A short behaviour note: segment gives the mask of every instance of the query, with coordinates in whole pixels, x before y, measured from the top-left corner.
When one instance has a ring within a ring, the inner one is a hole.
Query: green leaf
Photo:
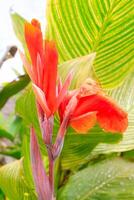
[[[25,134],[27,128],[26,127],[21,117],[17,116],[15,116],[12,121],[9,125],[9,128],[8,128],[10,132],[11,132],[14,137],[18,137],[19,135],[20,139],[22,139],[24,134]]]
[[[30,157],[30,137],[28,133],[28,132],[24,135],[23,139],[22,148],[22,154],[24,158],[23,161],[23,166],[25,177],[27,181],[28,185],[29,184],[32,188],[34,184],[32,175],[32,171]]]
[[[33,200],[37,200],[37,198],[35,194],[34,189],[29,187],[29,186],[26,182],[24,175],[23,176],[22,160],[18,161],[16,161],[12,163],[6,165],[0,168],[0,187],[2,190],[6,195],[9,199],[14,200],[26,200],[24,199]]]
[[[40,134],[39,121],[38,123],[37,112],[35,102],[35,98],[32,90],[31,87],[27,87],[23,95],[19,97],[17,101],[16,102],[16,111],[18,114],[18,115],[22,117],[26,124],[30,126],[32,124],[34,127],[36,131],[36,132]]]
[[[18,38],[21,43],[22,44],[25,51],[25,53],[28,57],[29,59],[29,55],[25,39],[24,30],[24,23],[28,21],[25,19],[17,13],[15,12],[16,13],[12,12],[14,13],[10,12],[12,13],[10,14],[12,22],[13,28],[17,38]]]
[[[8,147],[4,149],[1,148],[0,151],[0,155],[4,155],[14,157],[12,158],[20,159],[21,157],[21,153],[20,148],[19,148],[15,146],[13,147]]]
[[[0,188],[0,199],[2,200],[6,199],[4,197],[4,194]]]
[[[9,83],[0,90],[0,109],[4,106],[8,99],[14,95],[19,92],[26,87],[26,86],[29,82],[29,78],[28,75],[21,75],[23,76],[19,76],[18,79],[19,80],[15,80],[10,83]]]
[[[94,74],[92,69],[94,58],[95,60],[96,53],[92,53],[86,56],[81,56],[83,57],[73,59],[63,63],[64,64],[60,64],[58,70],[59,68],[59,72],[63,81],[63,83],[70,71],[74,72],[73,73],[73,79],[71,83],[71,89],[79,88],[82,83],[88,78],[90,77],[94,77]]]
[[[134,150],[129,150],[131,151],[127,151],[123,153],[123,157],[126,159],[128,159],[134,161]]]
[[[13,134],[11,134],[7,131],[2,128],[0,128],[0,138],[6,138],[12,141],[14,140],[14,137],[11,135]]]
[[[58,200],[112,200],[130,200],[134,199],[134,189],[133,191],[134,183],[134,163],[125,161],[121,159],[114,159],[110,160],[106,160],[104,161],[90,166],[85,169],[78,172],[69,178],[69,180],[65,186],[62,187],[60,191],[58,196]]]
[[[84,135],[75,133],[75,131],[74,130],[70,128],[67,133],[65,140],[64,147],[62,153],[62,161],[61,159],[62,168],[66,169],[73,168],[75,169],[81,165],[88,162],[91,157],[90,155],[93,150],[99,143],[110,144],[111,144],[111,147],[114,143],[118,143],[122,138],[122,135],[120,134],[105,133],[99,126],[96,126],[91,129],[88,134]],[[96,155],[100,154],[99,153],[98,151]]]
[[[134,61],[134,42],[133,44],[134,36],[134,4],[132,0],[127,0],[123,1],[117,0],[106,0],[102,1],[96,0],[85,1],[81,0],[76,0],[74,1],[70,0],[66,1],[54,0],[49,0],[47,6],[47,25],[46,38],[51,40],[52,39],[56,41],[60,57],[60,63],[68,60],[88,54],[92,52],[96,52],[97,56],[94,65],[94,70],[97,77],[101,84],[105,88],[112,88],[122,83],[122,82],[126,77],[133,67]]]

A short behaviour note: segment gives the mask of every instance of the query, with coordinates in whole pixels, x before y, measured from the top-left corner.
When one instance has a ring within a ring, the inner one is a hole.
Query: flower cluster
[[[53,41],[49,41],[43,40],[43,36],[42,34],[40,25],[38,21],[34,19],[31,23],[25,23],[25,37],[30,56],[30,63],[21,52],[20,54],[26,70],[32,82],[34,92],[36,97],[39,120],[43,138],[48,151],[48,154],[50,163],[49,174],[49,178],[44,170],[42,164],[40,152],[35,133],[33,127],[31,130],[31,154],[34,180],[39,199],[42,200],[44,199],[49,200],[54,198],[53,191],[53,178],[52,169],[54,161],[60,154],[63,144],[67,127],[70,126],[78,133],[87,133],[97,122],[104,131],[113,133],[117,132],[122,133],[126,130],[128,124],[127,113],[122,110],[110,97],[107,97],[98,84],[93,80],[89,78],[83,83],[80,88],[70,91],[68,89],[70,85],[73,76],[72,72],[68,75],[63,85],[57,72],[58,70],[58,54],[55,43]],[[60,122],[60,127],[54,144],[52,144],[53,125],[53,120],[55,112],[59,112]],[[42,177],[40,182],[38,177],[39,173],[39,166],[42,170]],[[45,187],[42,180],[44,180],[47,186]],[[36,159],[39,159],[37,164]]]

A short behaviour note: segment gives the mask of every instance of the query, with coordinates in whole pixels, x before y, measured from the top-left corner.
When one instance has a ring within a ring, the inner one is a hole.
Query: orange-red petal
[[[32,63],[33,69],[33,71],[36,75],[37,73],[36,65],[37,61],[37,55],[38,53],[41,57],[42,59],[43,49],[43,38],[41,30],[39,27],[39,24],[37,22],[32,24],[31,24],[27,22],[28,23],[25,23],[24,31],[25,33],[25,38],[27,45],[30,55]]]
[[[94,95],[86,96],[79,99],[79,101],[75,111],[73,115],[73,117],[78,117],[78,116],[86,113],[91,112],[97,111],[97,119],[100,125],[105,131],[116,132],[124,132],[126,129],[128,125],[128,122],[127,113],[120,108],[116,103],[112,101],[112,99],[100,94],[96,94]]]
[[[70,121],[70,124],[74,130],[78,133],[84,134],[86,133],[95,125],[96,121],[96,112],[88,112],[90,113],[86,113],[85,115],[78,116],[80,117],[75,118]]]
[[[73,76],[72,77],[72,72],[70,72],[67,77],[65,81],[63,87],[62,85],[59,80],[59,85],[57,86],[61,89],[58,90],[60,90],[58,94],[57,103],[58,108],[59,106],[63,100],[67,93],[67,90],[71,83]]]
[[[57,73],[58,57],[58,53],[54,42],[50,41],[45,41],[45,50],[44,54],[45,58],[45,64],[44,68],[45,72],[44,74],[43,89],[46,94],[46,98],[48,103],[49,109],[53,112],[55,111],[57,103],[56,98],[56,89]]]
[[[50,116],[51,113],[47,105],[47,104],[46,100],[45,95],[41,89],[34,84],[33,85],[33,89],[37,100],[44,112],[44,114],[45,112],[47,117]]]
[[[24,54],[19,50],[20,56],[26,71],[28,74],[31,80],[34,82],[36,81],[36,78],[32,70],[32,67],[27,60]]]

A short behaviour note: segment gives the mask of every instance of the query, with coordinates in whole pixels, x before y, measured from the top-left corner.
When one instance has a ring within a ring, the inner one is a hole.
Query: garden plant
[[[106,200],[130,200],[134,199],[134,103],[134,16],[134,0],[106,0],[102,1],[96,0],[47,0],[46,14],[47,24],[45,32],[38,20],[34,18],[30,22],[15,12],[10,13],[14,30],[17,37],[23,46],[23,50],[18,50],[25,70],[25,74],[14,81],[5,85],[0,91],[0,108],[3,108],[9,98],[14,97],[15,101],[15,112],[13,116],[7,120],[8,126],[2,126],[2,120],[0,117],[0,138],[9,140],[11,144],[0,151],[1,154],[10,156],[16,159],[10,163],[2,166],[0,169],[0,198],[11,200]]]

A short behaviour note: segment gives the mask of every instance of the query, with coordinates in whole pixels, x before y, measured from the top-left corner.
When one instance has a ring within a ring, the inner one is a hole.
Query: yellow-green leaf
[[[83,56],[93,52],[97,53],[96,59],[94,63],[94,70],[97,77],[101,84],[105,88],[113,88],[122,83],[128,74],[132,69],[134,65],[134,2],[131,0],[102,0],[104,1],[96,0],[48,0],[47,7],[47,20],[48,24],[46,34],[47,39],[52,39],[56,41],[58,48],[60,56],[60,62],[66,61],[74,58]]]

